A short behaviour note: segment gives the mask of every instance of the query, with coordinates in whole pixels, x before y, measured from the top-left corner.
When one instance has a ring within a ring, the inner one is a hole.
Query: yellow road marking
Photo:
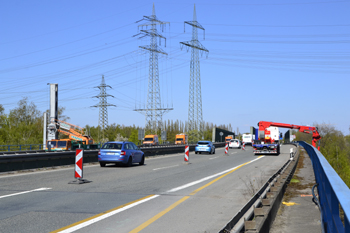
[[[298,203],[292,202],[282,202],[283,204],[288,206],[299,205]]]
[[[184,197],[167,208],[156,215],[139,226],[133,230],[128,233],[135,233],[139,232],[148,226],[161,217],[171,210],[175,208],[178,205],[189,198],[189,196],[186,196]]]
[[[57,233],[73,227],[99,217],[103,215],[107,214],[113,211],[120,209],[124,207],[140,201],[151,197],[156,195],[150,195],[139,199],[122,205],[112,209],[98,214],[91,217],[85,219],[81,221],[77,222],[65,227],[59,229],[51,232],[49,233]]]
[[[227,174],[222,175],[219,177],[210,182],[194,191],[191,193],[189,194],[191,195],[195,195],[198,191],[202,190],[207,187],[219,180],[224,177],[230,174],[240,168],[250,163],[251,162],[246,162],[248,163],[245,163],[239,166],[231,171],[226,173]]]
[[[150,219],[133,230],[128,233],[137,233],[139,232],[151,224],[164,215],[168,212],[173,209],[178,205],[189,198],[191,196],[186,196],[184,197],[167,208]],[[252,162],[250,161],[241,165],[229,172],[217,178],[205,185],[204,185],[191,193],[190,194],[190,195],[194,195],[195,194],[199,191],[202,190],[207,187],[224,177],[242,167]],[[263,156],[259,156],[259,158],[261,157]]]

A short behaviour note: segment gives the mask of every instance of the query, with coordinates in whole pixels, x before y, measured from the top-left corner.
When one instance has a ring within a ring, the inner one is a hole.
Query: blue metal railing
[[[350,190],[344,182],[338,175],[325,158],[316,148],[311,145],[304,142],[299,142],[300,145],[304,147],[308,154],[312,162],[313,167],[317,184],[321,214],[323,232],[333,232],[346,233],[350,232]],[[340,209],[339,207],[340,205],[344,213],[344,224],[340,217]]]
[[[0,145],[0,151],[14,151],[31,150],[42,150],[43,146],[42,144],[26,144],[22,145]]]

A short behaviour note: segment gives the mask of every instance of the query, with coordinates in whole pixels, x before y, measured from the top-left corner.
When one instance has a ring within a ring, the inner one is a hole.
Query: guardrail
[[[15,151],[30,150],[41,150],[43,149],[43,145],[41,144],[25,144],[23,145],[0,145],[0,151]]]
[[[0,155],[0,172],[4,172],[22,170],[33,169],[38,168],[59,166],[66,165],[70,165],[75,163],[75,151],[50,152],[40,151],[34,151],[30,153],[15,153],[9,154],[8,151],[5,155]],[[146,147],[140,148],[145,154],[146,156],[150,156],[162,154],[175,153],[184,153],[185,145],[177,146],[160,146]],[[98,162],[98,150],[84,150],[84,163]],[[222,147],[226,144],[222,143],[213,143],[217,147]],[[194,151],[195,143],[189,146],[190,151]]]
[[[273,175],[269,179],[251,199],[244,206],[227,224],[219,233],[238,232],[269,232],[276,215],[286,189],[289,182],[295,171],[299,158],[299,149],[298,147],[293,159],[294,160],[289,160]]]
[[[315,148],[311,145],[307,143],[300,141],[299,144],[304,147],[308,154],[312,162],[313,167],[315,175],[319,197],[319,207],[321,212],[322,228],[323,232],[350,232],[350,190],[348,187],[331,166],[321,153]],[[344,216],[343,220],[341,217],[340,210],[339,206],[343,210]]]

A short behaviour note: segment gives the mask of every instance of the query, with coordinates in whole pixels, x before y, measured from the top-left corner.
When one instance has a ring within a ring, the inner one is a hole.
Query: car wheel
[[[105,167],[106,163],[102,162],[100,162],[100,167]]]
[[[145,157],[143,155],[142,158],[140,162],[139,161],[139,165],[144,165],[145,159]]]
[[[195,151],[195,155],[196,154],[199,152]]]
[[[212,154],[212,149],[207,153]]]
[[[127,163],[127,167],[131,167],[132,165],[132,158],[130,155],[128,162]]]
[[[201,154],[201,152],[197,152],[200,154]]]

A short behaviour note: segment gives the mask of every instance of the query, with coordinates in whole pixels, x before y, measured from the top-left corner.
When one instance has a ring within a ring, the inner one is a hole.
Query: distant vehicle
[[[241,148],[241,142],[237,139],[232,139],[229,144],[229,148],[239,148],[237,149]]]
[[[176,145],[181,144],[188,144],[188,135],[183,133],[181,134],[176,134],[175,139],[175,143]]]
[[[104,144],[100,150],[98,154],[98,160],[100,164],[101,167],[106,167],[104,166],[108,163],[122,164],[127,166],[131,166],[134,163],[139,163],[139,165],[144,165],[145,159],[144,152],[142,152],[140,148],[139,148],[132,142],[111,141]]]
[[[201,153],[202,152],[208,152],[210,154],[215,154],[215,147],[211,141],[198,141],[195,147],[195,154],[199,153],[200,155]]]
[[[159,144],[158,137],[158,135],[146,135],[144,138],[143,145],[148,146],[154,146]]]
[[[250,144],[248,145],[252,145],[254,141],[254,135],[250,134],[243,134],[242,137],[242,143],[246,144],[244,145]]]
[[[225,137],[225,143],[228,144],[233,138],[234,140],[234,135],[229,135]]]

